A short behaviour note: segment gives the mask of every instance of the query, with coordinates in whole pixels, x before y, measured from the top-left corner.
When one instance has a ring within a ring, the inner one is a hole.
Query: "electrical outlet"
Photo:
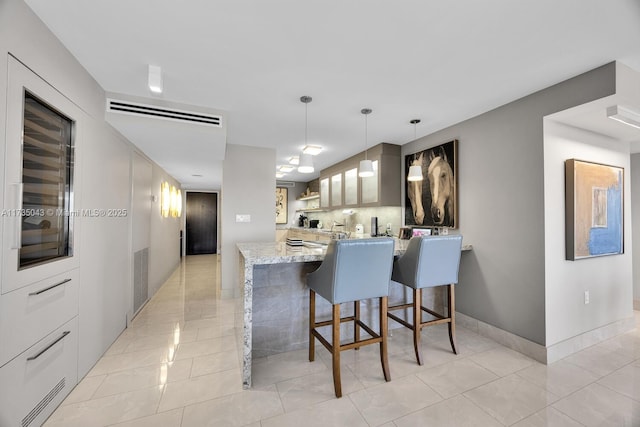
[[[584,305],[589,304],[590,300],[590,295],[589,291],[584,291]]]

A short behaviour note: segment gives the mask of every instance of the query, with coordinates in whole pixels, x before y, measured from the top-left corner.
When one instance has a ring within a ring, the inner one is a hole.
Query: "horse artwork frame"
[[[458,140],[454,140],[405,156],[405,226],[412,226],[448,228],[458,229],[458,175],[457,162]],[[423,181],[408,181],[407,178],[410,166],[421,166]]]

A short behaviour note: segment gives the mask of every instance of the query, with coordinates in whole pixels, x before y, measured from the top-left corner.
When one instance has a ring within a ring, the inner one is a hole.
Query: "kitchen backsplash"
[[[334,229],[338,231],[346,231],[355,232],[356,223],[364,225],[364,234],[371,234],[371,217],[378,216],[378,233],[384,233],[386,229],[387,224],[391,224],[391,230],[394,235],[398,235],[400,227],[402,226],[402,216],[400,207],[376,207],[374,208],[356,208],[350,209],[354,213],[351,215],[345,214],[343,209],[321,212],[309,212],[307,215],[309,220],[319,220],[322,224],[322,228],[329,229],[334,221],[345,226]],[[298,213],[294,221],[290,221],[291,226],[298,226]]]

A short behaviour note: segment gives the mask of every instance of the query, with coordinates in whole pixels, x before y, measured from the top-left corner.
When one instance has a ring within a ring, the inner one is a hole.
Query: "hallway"
[[[429,327],[423,333],[424,367],[415,363],[411,341],[407,330],[394,330],[389,345],[392,382],[384,383],[376,346],[368,346],[342,355],[343,398],[336,400],[333,390],[329,353],[318,344],[316,362],[309,363],[305,349],[253,361],[253,389],[244,392],[241,387],[239,355],[235,332],[239,307],[238,301],[220,298],[220,264],[218,254],[183,257],[182,263],[106,353],[47,421],[46,427],[148,427],[249,426],[253,427],[312,426],[493,426],[510,425],[523,426],[640,425],[640,331],[636,330],[593,346],[553,364],[546,366],[462,327],[458,327],[458,356],[451,353],[446,326]],[[640,313],[636,311],[636,323],[640,325]]]

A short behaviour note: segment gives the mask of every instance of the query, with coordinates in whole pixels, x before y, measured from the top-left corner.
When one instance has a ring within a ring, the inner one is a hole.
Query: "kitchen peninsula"
[[[305,276],[316,269],[325,257],[326,246],[316,243],[298,247],[291,247],[281,241],[270,243],[237,243],[240,256],[240,272],[239,289],[243,302],[243,326],[239,339],[243,346],[243,355],[242,378],[244,388],[251,388],[251,371],[252,359],[308,347],[308,311],[309,297]],[[372,301],[363,302],[361,315],[366,324],[374,324],[377,320],[377,305]],[[331,314],[331,304],[318,297],[316,310],[318,318],[329,318]],[[425,299],[432,298],[427,304],[433,304],[436,309],[441,309],[443,293],[436,287],[432,293],[425,292]],[[389,302],[404,301],[406,290],[399,286],[390,288]],[[394,255],[399,256],[405,252],[409,241],[396,239]],[[349,334],[351,325],[343,324],[341,334]],[[394,322],[390,322],[389,327],[395,328],[400,326]],[[464,245],[462,251],[471,249],[471,245]]]

